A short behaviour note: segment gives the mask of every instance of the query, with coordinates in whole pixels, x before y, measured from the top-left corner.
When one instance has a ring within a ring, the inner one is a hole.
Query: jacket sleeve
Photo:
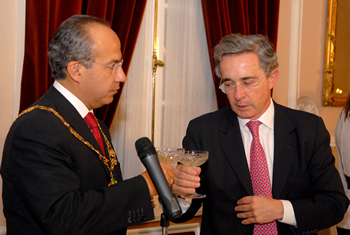
[[[315,128],[299,130],[299,143],[300,147],[299,154],[302,155],[307,167],[307,172],[302,184],[296,184],[295,189],[300,195],[295,199],[290,199],[293,206],[297,222],[297,228],[298,234],[303,234],[303,232],[310,232],[313,230],[317,231],[331,226],[338,223],[342,220],[345,213],[349,205],[349,201],[344,192],[341,180],[338,172],[335,166],[335,160],[330,147],[330,137],[322,119],[318,117],[314,119],[316,123],[309,126],[315,126]],[[300,174],[303,175],[303,169],[299,169]],[[304,131],[309,133],[300,134]],[[306,189],[301,192],[303,188]]]
[[[29,118],[15,124],[9,134],[4,151],[4,157],[2,174],[7,183],[8,187],[13,187],[12,193],[5,195],[9,202],[19,201],[17,205],[8,204],[7,210],[21,210],[25,215],[32,216],[43,232],[49,234],[105,234],[137,224],[154,218],[152,203],[147,185],[142,176],[138,176],[128,180],[120,181],[115,185],[108,187],[109,177],[108,171],[95,153],[83,143],[72,135],[59,119],[45,114],[34,119]]]

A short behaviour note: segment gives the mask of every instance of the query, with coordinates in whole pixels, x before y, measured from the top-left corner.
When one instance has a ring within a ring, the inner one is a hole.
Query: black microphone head
[[[135,147],[138,155],[141,160],[145,157],[149,155],[156,154],[156,151],[154,146],[150,140],[146,137],[143,137],[139,139],[135,142]]]

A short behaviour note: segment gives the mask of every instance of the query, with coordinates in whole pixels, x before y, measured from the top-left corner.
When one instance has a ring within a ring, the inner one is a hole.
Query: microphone
[[[176,196],[172,192],[167,182],[164,174],[161,168],[156,151],[151,141],[146,137],[138,139],[135,143],[136,150],[139,157],[142,162],[147,170],[154,185],[157,191],[159,196],[159,200],[166,218],[169,220],[178,218],[182,213],[182,211]]]

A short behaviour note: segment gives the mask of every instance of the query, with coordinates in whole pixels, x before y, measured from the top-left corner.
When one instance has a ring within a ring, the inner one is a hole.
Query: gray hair
[[[272,45],[269,41],[267,36],[256,34],[258,35],[243,35],[238,33],[224,36],[221,40],[219,44],[215,46],[214,50],[215,70],[217,76],[221,78],[220,63],[223,56],[228,55],[235,54],[237,55],[247,53],[254,53],[258,56],[260,63],[260,67],[264,70],[267,75],[271,75],[273,70],[277,68],[279,64],[278,63],[277,56],[275,52],[272,47]]]
[[[52,75],[54,79],[63,79],[67,77],[66,70],[67,66],[70,61],[78,61],[87,68],[91,68],[95,56],[91,49],[94,43],[89,34],[88,31],[87,25],[96,24],[100,24],[109,27],[109,23],[106,21],[92,16],[84,15],[76,15],[69,18],[62,23],[59,28],[54,35],[53,39],[50,42],[48,52],[48,61],[52,71]]]

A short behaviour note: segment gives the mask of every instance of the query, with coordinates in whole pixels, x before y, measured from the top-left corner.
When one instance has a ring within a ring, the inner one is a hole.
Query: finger
[[[177,170],[176,168],[175,173],[176,182],[178,180],[183,180],[188,181],[195,182],[199,183],[200,181],[200,177],[196,174],[192,174],[186,171]],[[194,169],[191,170],[195,171]]]
[[[174,184],[175,184],[180,187],[195,188],[196,188],[200,187],[200,178],[198,177],[199,179],[195,178],[178,178],[176,175],[174,179]]]
[[[252,203],[253,197],[255,196],[247,196],[245,197],[244,197],[238,200],[237,203],[239,205],[249,204]]]
[[[254,215],[250,212],[244,212],[240,213],[237,213],[237,217],[242,219],[246,219],[251,217]]]
[[[167,163],[165,163],[161,162],[160,164],[164,172],[164,170],[174,173],[175,173],[175,169],[174,168],[171,164]]]
[[[175,174],[175,170],[171,164],[165,163],[160,163],[162,169],[167,181],[169,186],[171,187],[173,185],[174,181]]]
[[[174,183],[172,186],[173,191],[177,194],[181,195],[192,194],[190,193],[195,193],[195,189],[199,187],[200,185],[200,183],[198,182],[188,181],[183,179],[179,179],[175,177]]]
[[[243,213],[237,213],[237,217],[243,219],[242,222],[242,224],[246,224],[244,225],[248,224],[257,223],[256,219],[253,213],[251,212],[245,212]]]
[[[180,195],[184,195],[191,194],[195,192],[195,188],[193,187],[182,187],[174,183],[172,186],[172,189],[175,194]]]
[[[178,165],[175,171],[175,175],[173,187],[172,188],[175,193],[182,195],[194,193],[196,188],[200,187],[200,178],[198,175],[200,172],[200,167],[198,171],[190,167],[182,165]]]
[[[198,176],[201,172],[201,168],[197,166],[195,169],[195,170]]]
[[[164,176],[167,176],[171,178],[174,178],[175,176],[175,170],[171,164],[167,163],[160,163],[162,169],[164,174],[166,175]]]
[[[257,222],[254,217],[249,217],[249,218],[242,220],[242,224],[246,225],[251,224],[256,224]]]
[[[200,173],[201,169],[202,168],[198,167],[195,169],[194,169],[191,167],[180,164],[178,165],[177,166],[175,172],[180,172],[185,173],[189,175],[198,176]]]
[[[168,183],[169,187],[172,188],[172,186],[174,183],[174,179],[169,177],[170,178],[166,178]]]
[[[252,209],[252,208],[250,204],[242,204],[244,205],[240,205],[235,207],[235,211],[241,212],[245,212],[253,210]]]

